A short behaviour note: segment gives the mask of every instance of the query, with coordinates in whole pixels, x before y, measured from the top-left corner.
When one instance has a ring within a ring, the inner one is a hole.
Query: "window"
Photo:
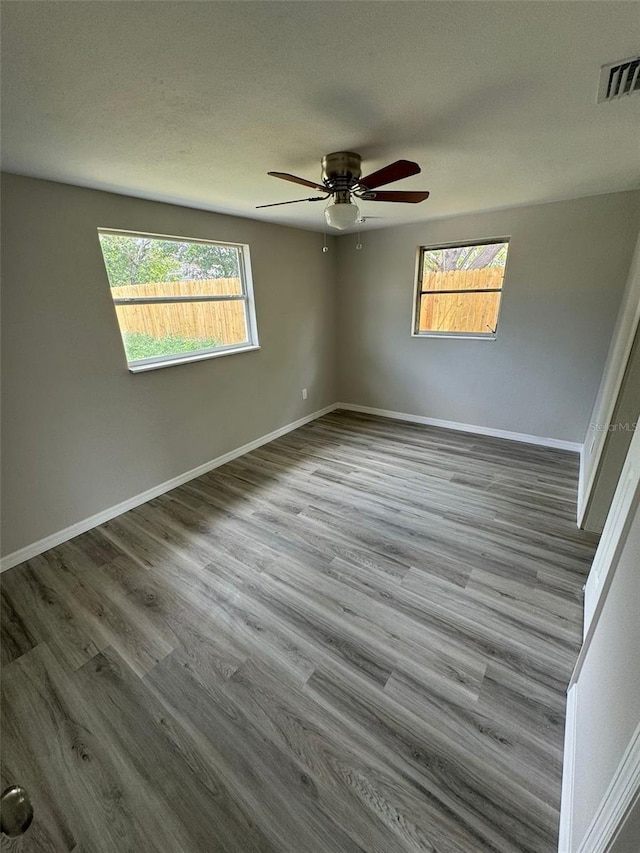
[[[452,336],[495,339],[497,328],[508,248],[508,237],[489,241],[433,247],[422,247],[419,252],[414,324],[413,333],[419,336]]]
[[[98,234],[129,369],[135,372],[258,348],[251,282],[248,246],[100,229]]]

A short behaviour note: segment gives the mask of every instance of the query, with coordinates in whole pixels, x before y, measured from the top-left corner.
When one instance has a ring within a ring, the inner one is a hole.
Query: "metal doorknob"
[[[0,831],[10,837],[22,835],[29,827],[33,819],[33,808],[28,794],[25,789],[20,786],[14,785],[6,789],[0,796]]]

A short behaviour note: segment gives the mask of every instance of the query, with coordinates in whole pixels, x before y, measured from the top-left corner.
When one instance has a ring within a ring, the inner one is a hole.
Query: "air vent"
[[[640,55],[608,65],[602,66],[597,102],[601,102],[615,100],[625,95],[640,91]]]

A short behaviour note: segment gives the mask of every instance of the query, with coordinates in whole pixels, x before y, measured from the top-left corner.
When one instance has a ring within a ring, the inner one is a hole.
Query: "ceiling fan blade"
[[[405,160],[398,160],[367,176],[360,179],[360,184],[364,186],[368,189],[372,189],[420,173],[420,167],[416,162]]]
[[[288,173],[271,171],[267,173],[267,174],[278,178],[308,187],[325,191],[326,187],[322,184],[310,181],[306,179],[295,176]]]
[[[422,202],[428,198],[430,194],[428,191],[383,191],[381,192],[375,192],[375,198],[366,198],[363,200],[370,201],[417,203]]]
[[[330,196],[322,197],[312,197],[304,199],[299,199],[276,203],[267,204],[256,206],[256,209],[282,205],[301,202],[308,201],[321,201],[325,200]]]

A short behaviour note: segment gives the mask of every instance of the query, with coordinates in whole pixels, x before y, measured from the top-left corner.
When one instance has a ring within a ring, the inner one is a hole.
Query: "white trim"
[[[184,243],[188,242],[206,245],[211,245],[224,247],[245,248],[248,244],[229,241],[217,241],[204,238],[199,238],[182,235],[168,235],[155,232],[146,232],[97,226],[98,235],[104,233],[111,236],[138,237],[149,237],[154,239]]]
[[[414,338],[432,338],[466,340],[488,340],[495,341],[497,338],[496,334],[492,333],[468,333],[462,332],[458,333],[430,331],[426,331],[424,332],[413,332],[411,336]]]
[[[567,693],[566,717],[565,726],[561,804],[558,853],[570,853],[572,846],[573,818],[574,787],[576,748],[577,724],[577,697],[578,685],[574,684]]]
[[[620,308],[596,400],[591,415],[591,421],[607,425],[611,423],[631,352],[636,333],[640,323],[640,236],[639,236],[630,267],[627,284]],[[594,457],[590,462],[588,477],[582,479],[578,495],[578,527],[583,528],[588,515],[607,434],[607,430],[596,431],[594,442],[589,429],[585,438],[585,447],[589,444],[588,454]]]
[[[334,408],[375,415],[392,419],[413,422],[453,430],[489,436],[536,445],[579,452],[583,449],[581,443],[514,432],[476,425],[455,422],[433,418],[347,403],[338,403]]]
[[[282,436],[336,409],[336,403],[322,409],[277,429],[227,453],[149,489],[116,505],[102,511],[5,556],[0,559],[0,572],[7,570],[85,532],[121,514],[163,494],[224,464]]]
[[[559,853],[572,853],[576,848],[572,834],[575,758],[575,748],[579,678],[593,641],[612,581],[637,507],[640,503],[640,431],[636,431],[632,440],[585,588],[585,618],[584,639],[568,687],[561,812],[560,817],[560,842]],[[639,724],[611,781],[585,836],[577,849],[577,853],[605,853],[615,834],[620,828],[633,799],[640,791],[640,728]]]
[[[586,450],[586,443],[582,445],[580,450],[579,473],[578,481],[577,504],[577,515],[576,522],[579,529],[581,528],[581,522],[584,516],[584,489],[586,458],[587,448]]]
[[[121,236],[131,239],[138,237],[149,237],[153,240],[165,240],[187,244],[210,245],[237,249],[241,294],[211,295],[198,294],[193,297],[118,297],[112,294],[114,306],[158,303],[171,304],[188,301],[192,302],[201,301],[210,302],[243,301],[247,340],[238,344],[197,350],[190,353],[173,353],[129,361],[125,339],[125,331],[116,310],[118,324],[129,371],[134,374],[205,360],[222,356],[260,349],[258,336],[252,273],[249,244],[243,243],[227,243],[196,238],[180,237],[97,227],[97,232],[107,278],[110,282],[107,260],[100,239],[102,235]]]
[[[629,448],[604,527],[585,586],[583,644],[581,648],[571,681],[572,684],[577,680],[594,632],[621,554],[625,544],[627,531],[633,519],[634,509],[640,502],[640,431],[636,431]]]
[[[259,350],[260,346],[252,344],[242,344],[234,347],[220,348],[183,356],[169,356],[155,357],[155,360],[141,360],[127,363],[129,372],[136,374],[163,368],[201,361],[228,355]]]
[[[640,723],[639,723],[614,774],[605,794],[584,837],[577,849],[577,853],[606,853],[613,838],[621,827],[629,809],[640,790]]]
[[[414,277],[411,337],[416,338],[438,337],[447,339],[490,340],[496,340],[502,307],[502,299],[509,255],[509,246],[511,239],[511,234],[505,237],[490,238],[461,242],[442,243],[430,245],[418,245]],[[500,291],[500,300],[498,306],[498,315],[496,319],[496,331],[490,334],[443,332],[420,332],[418,328],[420,316],[419,297],[423,276],[421,259],[424,251],[439,249],[470,247],[488,245],[506,242],[508,248]]]

